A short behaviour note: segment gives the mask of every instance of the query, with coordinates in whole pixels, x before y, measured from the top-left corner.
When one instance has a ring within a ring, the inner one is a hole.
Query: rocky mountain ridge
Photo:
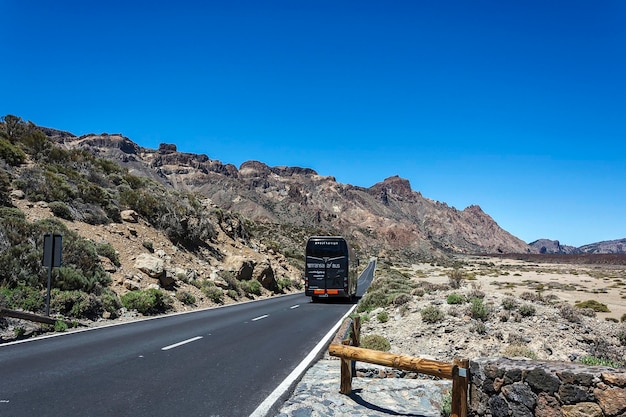
[[[540,239],[528,244],[534,249],[533,252],[538,251],[538,253],[547,254],[626,254],[626,237],[625,239],[621,239],[598,242],[577,247],[565,245],[561,245],[558,240]]]
[[[211,203],[224,210],[239,213],[255,222],[268,225],[277,224],[317,233],[346,235],[357,247],[371,255],[431,259],[450,253],[524,253],[532,250],[527,244],[504,230],[477,205],[460,210],[443,203],[431,200],[412,190],[408,180],[394,176],[367,188],[338,183],[333,176],[322,176],[310,168],[278,166],[270,167],[260,161],[246,161],[239,167],[211,159],[207,155],[178,152],[175,144],[161,144],[158,150],[143,148],[120,134],[91,134],[78,137],[65,132],[45,129],[45,135],[62,147],[85,149],[99,157],[112,160],[127,168],[131,174],[149,177],[176,190],[194,191],[210,199]]]

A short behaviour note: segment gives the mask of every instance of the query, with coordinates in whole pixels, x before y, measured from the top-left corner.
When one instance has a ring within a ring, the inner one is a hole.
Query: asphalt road
[[[113,326],[66,334],[57,337],[34,339],[23,343],[0,345],[0,416],[231,416],[248,416],[271,394],[354,305],[347,303],[313,303],[301,293],[276,298]],[[368,272],[373,272],[374,263],[369,264],[359,283],[359,293],[366,288]]]

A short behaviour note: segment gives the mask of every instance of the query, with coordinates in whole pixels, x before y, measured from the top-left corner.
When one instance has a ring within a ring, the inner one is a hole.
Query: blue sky
[[[334,175],[339,182],[368,187],[393,175],[401,176],[426,197],[462,209],[471,204],[480,205],[501,227],[528,242],[544,237],[574,246],[626,237],[626,3],[622,1],[326,1],[289,0],[246,1],[42,1],[0,0],[1,80],[0,115],[13,114],[40,125],[82,134],[91,133],[121,133],[143,147],[156,148],[161,142],[177,144],[179,151],[198,153],[238,166],[246,160],[259,160],[268,164],[311,167],[323,175]]]

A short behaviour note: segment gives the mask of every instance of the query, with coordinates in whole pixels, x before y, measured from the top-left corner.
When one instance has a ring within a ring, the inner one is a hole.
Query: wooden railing
[[[54,326],[57,321],[62,321],[69,327],[80,324],[81,323],[76,322],[72,322],[65,320],[57,319],[46,316],[20,311],[11,310],[4,308],[0,307],[0,317],[9,317],[24,320],[42,323]]]
[[[360,317],[357,316],[346,320],[329,346],[329,355],[341,358],[341,370],[340,393],[347,395],[352,392],[352,378],[354,374],[354,361],[366,362],[408,371],[421,373],[452,380],[451,411],[451,417],[466,417],[468,408],[469,360],[465,359],[455,359],[452,364],[427,359],[395,354],[360,348]]]

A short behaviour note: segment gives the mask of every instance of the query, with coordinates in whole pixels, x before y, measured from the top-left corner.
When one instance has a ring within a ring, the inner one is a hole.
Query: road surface
[[[35,339],[15,344],[0,345],[0,416],[152,416],[248,416],[271,394],[353,306],[349,303],[311,303],[310,299],[299,293],[265,300],[99,328],[52,337]],[[359,291],[363,291],[373,271],[374,263],[370,263],[360,278]]]

